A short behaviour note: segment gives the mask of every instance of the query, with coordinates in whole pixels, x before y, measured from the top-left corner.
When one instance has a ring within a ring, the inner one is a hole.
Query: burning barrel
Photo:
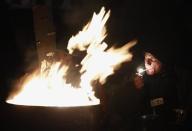
[[[22,131],[20,130],[31,131],[40,131],[38,130],[47,131],[95,131],[99,130],[99,122],[98,118],[100,110],[100,106],[98,105],[93,106],[71,107],[48,107],[32,106],[28,106],[14,105],[3,103],[5,104],[1,104],[1,108],[0,121],[1,124],[0,129],[2,131],[8,131],[15,130]]]
[[[115,73],[115,70],[117,70],[123,62],[130,61],[133,55],[128,50],[137,43],[134,41],[130,42],[119,48],[111,47],[110,49],[104,40],[107,35],[105,24],[110,15],[110,11],[106,12],[104,6],[98,14],[94,13],[91,21],[76,35],[71,37],[68,43],[67,49],[68,49],[70,55],[74,55],[75,50],[82,52],[86,52],[86,54],[82,60],[80,60],[78,64],[71,65],[67,63],[72,61],[66,57],[60,57],[56,59],[54,51],[47,49],[45,44],[45,50],[39,50],[40,56],[44,57],[40,61],[40,67],[31,73],[27,73],[21,78],[18,81],[15,85],[15,90],[9,97],[6,102],[15,105],[2,104],[1,123],[2,124],[1,128],[6,131],[13,130],[30,130],[34,131],[37,130],[70,131],[74,130],[83,131],[90,131],[98,130],[98,124],[100,116],[100,100],[95,95],[93,84],[94,81],[98,81],[101,85],[105,83],[107,77]],[[70,73],[77,69],[79,69],[79,80],[75,79],[77,77],[75,73]],[[42,35],[42,41],[44,40],[44,35]]]

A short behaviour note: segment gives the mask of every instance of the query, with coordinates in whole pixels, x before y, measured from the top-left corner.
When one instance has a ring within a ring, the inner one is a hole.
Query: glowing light
[[[137,73],[136,74],[140,76],[143,76],[145,71],[147,70],[142,67],[138,67],[137,69]]]

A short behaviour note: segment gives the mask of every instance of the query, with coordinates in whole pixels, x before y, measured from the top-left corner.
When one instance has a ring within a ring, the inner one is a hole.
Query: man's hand
[[[138,75],[137,74],[134,78],[134,84],[137,89],[141,89],[144,85],[143,77]]]

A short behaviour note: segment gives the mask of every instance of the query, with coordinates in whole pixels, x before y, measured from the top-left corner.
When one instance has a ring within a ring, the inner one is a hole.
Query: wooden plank
[[[48,53],[53,52],[54,54],[56,47],[56,39],[55,34],[56,34],[54,29],[53,22],[52,20],[50,11],[47,6],[43,5],[38,5],[33,7],[33,15],[34,29],[36,44],[38,54],[39,62],[39,64],[42,60],[46,59]]]

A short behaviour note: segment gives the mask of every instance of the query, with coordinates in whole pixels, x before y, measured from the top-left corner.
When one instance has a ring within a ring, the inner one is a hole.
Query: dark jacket
[[[144,97],[143,102],[145,103],[145,107],[143,113],[143,114],[148,116],[149,120],[148,118],[147,122],[144,119],[146,125],[144,125],[149,131],[153,130],[160,131],[175,130],[176,126],[171,124],[175,122],[176,118],[175,112],[173,111],[177,108],[178,104],[177,95],[176,81],[176,77],[174,73],[169,70],[165,70],[160,73],[156,75],[152,76],[144,76],[143,99]],[[160,102],[157,101],[160,100]]]

